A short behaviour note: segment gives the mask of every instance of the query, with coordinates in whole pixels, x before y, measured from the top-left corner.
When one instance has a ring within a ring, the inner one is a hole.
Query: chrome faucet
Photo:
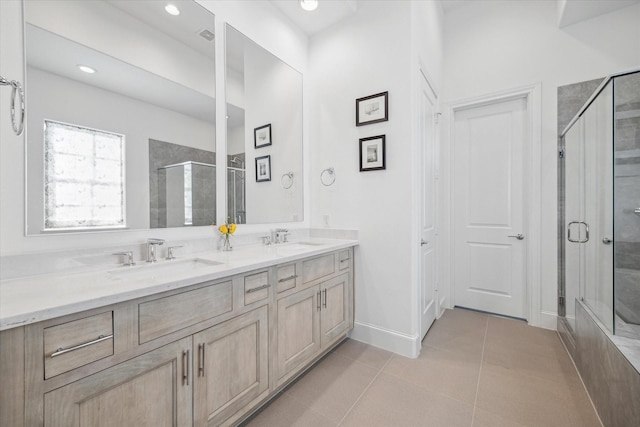
[[[275,231],[275,242],[273,242],[277,244],[282,243],[286,243],[287,241],[287,236],[290,235],[290,234],[287,229],[281,228],[277,228]]]
[[[156,254],[156,246],[164,244],[165,240],[164,239],[154,238],[149,238],[147,241],[147,258],[146,262],[149,263],[153,263],[157,261]]]
[[[123,264],[125,266],[134,266],[135,264],[133,257],[133,251],[120,251],[122,252],[117,252],[112,255],[126,256],[125,260]]]

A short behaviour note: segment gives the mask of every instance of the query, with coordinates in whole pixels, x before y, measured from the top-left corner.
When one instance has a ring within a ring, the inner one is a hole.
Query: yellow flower
[[[227,234],[229,233],[229,229],[228,229],[227,225],[222,225],[219,227],[219,231],[223,234]]]
[[[232,234],[236,231],[237,227],[238,226],[234,223],[230,224],[230,225],[228,230],[230,234]]]

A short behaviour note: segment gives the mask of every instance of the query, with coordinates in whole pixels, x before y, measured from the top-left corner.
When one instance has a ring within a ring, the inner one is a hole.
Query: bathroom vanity
[[[236,425],[339,343],[353,326],[353,252],[356,241],[320,240],[279,245],[240,248],[230,253],[214,252],[174,261],[82,273],[45,275],[2,282],[0,333],[1,426],[35,426],[203,426]]]

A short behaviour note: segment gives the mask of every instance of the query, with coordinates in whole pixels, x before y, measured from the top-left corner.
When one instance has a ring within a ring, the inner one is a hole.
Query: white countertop
[[[268,246],[260,245],[240,246],[229,252],[216,251],[196,253],[182,256],[173,261],[161,260],[154,264],[139,263],[132,267],[97,267],[91,271],[46,274],[0,281],[0,331],[78,312],[163,292],[271,266],[354,246],[359,243],[355,240],[319,239],[313,238],[303,241]],[[186,263],[192,259],[204,260],[191,270],[184,268]],[[219,265],[208,265],[205,261],[216,261]],[[155,268],[159,273],[145,274]],[[175,269],[171,268],[171,263],[175,263]]]

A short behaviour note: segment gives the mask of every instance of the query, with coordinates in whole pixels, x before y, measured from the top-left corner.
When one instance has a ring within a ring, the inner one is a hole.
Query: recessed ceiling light
[[[174,16],[176,16],[180,15],[180,10],[175,5],[171,4],[167,4],[165,7],[165,11],[170,14]]]
[[[79,65],[76,66],[82,71],[89,74],[93,74],[97,72],[96,71],[94,68],[84,65],[79,64]]]
[[[317,9],[318,5],[318,0],[300,0],[300,7],[306,11],[313,11]]]

